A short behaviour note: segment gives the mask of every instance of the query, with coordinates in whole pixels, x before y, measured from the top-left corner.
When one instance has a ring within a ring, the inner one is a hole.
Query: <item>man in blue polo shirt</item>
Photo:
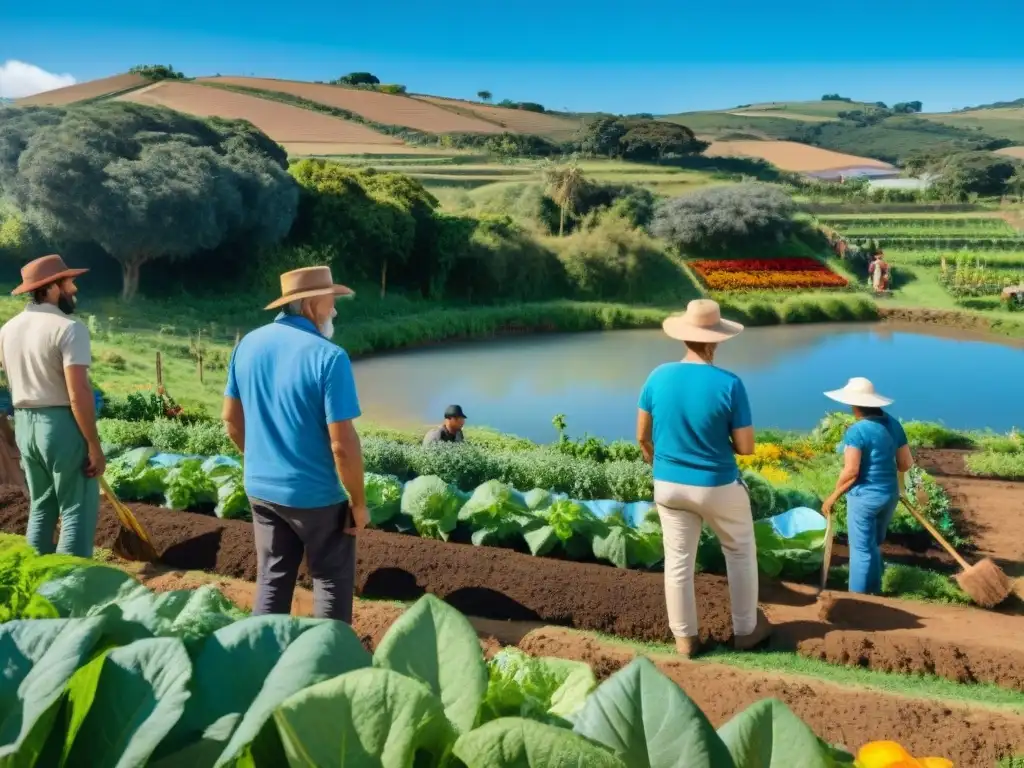
[[[281,276],[282,296],[265,308],[282,310],[273,322],[244,336],[232,355],[225,395],[223,417],[229,436],[244,455],[244,485],[252,507],[257,563],[257,596],[253,614],[290,613],[297,573],[304,553],[313,583],[315,616],[351,622],[356,559],[355,535],[367,524],[361,447],[353,422],[361,414],[350,361],[345,351],[331,341],[336,298],[353,294],[349,288],[334,284],[329,267],[312,267],[291,271]]]

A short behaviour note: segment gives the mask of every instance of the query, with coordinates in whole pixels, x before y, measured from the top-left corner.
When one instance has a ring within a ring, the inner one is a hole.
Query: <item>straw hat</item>
[[[862,377],[850,378],[846,386],[840,389],[823,393],[831,399],[847,405],[862,407],[882,407],[890,405],[894,400],[879,395],[871,381]]]
[[[49,285],[62,279],[76,277],[89,271],[85,269],[68,269],[61,256],[55,254],[38,258],[26,264],[21,270],[22,283],[11,292],[12,295],[21,295]]]
[[[669,337],[682,341],[713,343],[725,341],[739,334],[744,328],[743,324],[723,319],[717,302],[706,299],[697,299],[689,302],[684,313],[672,315],[663,322],[663,329]]]
[[[332,295],[336,297],[353,296],[354,292],[346,286],[334,283],[330,268],[326,266],[318,266],[297,269],[282,274],[280,279],[282,296],[266,306],[266,310],[279,308],[293,301],[327,295]]]

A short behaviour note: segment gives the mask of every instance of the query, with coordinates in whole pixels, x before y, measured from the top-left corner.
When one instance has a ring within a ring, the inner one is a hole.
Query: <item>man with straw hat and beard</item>
[[[99,506],[99,479],[107,466],[97,431],[95,400],[88,373],[92,360],[88,328],[71,317],[75,310],[77,290],[74,280],[88,270],[68,268],[59,255],[48,255],[26,264],[21,270],[22,282],[11,294],[32,296],[27,308],[0,328],[0,362],[7,374],[15,415],[15,434],[31,502],[26,539],[40,554],[52,553],[58,517],[61,525],[56,552],[91,558]]]
[[[743,383],[737,376],[713,364],[717,346],[741,333],[744,326],[721,318],[719,304],[710,300],[691,300],[685,313],[667,318],[662,326],[669,337],[684,342],[687,351],[682,361],[663,364],[650,374],[638,400],[637,439],[646,461],[653,464],[654,498],[662,525],[665,555],[664,582],[669,623],[679,653],[690,657],[701,651],[694,580],[697,553],[703,522],[719,537],[726,561],[736,649],[751,650],[770,638],[772,627],[758,607],[758,573],[750,496],[742,482],[735,455],[751,455],[756,447],[750,407]]]
[[[244,456],[244,484],[251,503],[257,559],[257,595],[253,614],[289,614],[299,567],[304,553],[313,583],[315,616],[351,622],[356,560],[356,535],[368,523],[360,442],[353,423],[361,413],[350,360],[346,352],[330,340],[334,333],[335,301],[354,294],[349,288],[334,283],[329,267],[310,267],[287,272],[281,276],[282,295],[265,308],[281,310],[274,321],[244,336],[232,354],[222,415],[229,435]]]
[[[849,592],[881,594],[883,566],[881,547],[900,498],[903,476],[914,464],[904,429],[900,423],[882,410],[894,401],[877,393],[871,381],[859,377],[850,379],[844,388],[823,393],[831,399],[851,407],[856,421],[846,431],[836,450],[842,452],[844,462],[834,492],[823,502],[822,515],[831,516],[835,503],[845,494],[847,499],[847,523],[850,554],[849,561]]]

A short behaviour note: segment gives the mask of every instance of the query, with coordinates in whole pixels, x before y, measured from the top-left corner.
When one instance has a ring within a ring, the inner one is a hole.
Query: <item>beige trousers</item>
[[[717,487],[701,487],[655,480],[654,495],[663,529],[665,557],[664,576],[667,612],[671,630],[676,637],[689,637],[698,635],[698,616],[694,584],[694,575],[702,523],[706,522],[720,540],[727,566],[734,634],[745,635],[754,631],[757,619],[758,575],[751,505],[746,488],[739,482]]]

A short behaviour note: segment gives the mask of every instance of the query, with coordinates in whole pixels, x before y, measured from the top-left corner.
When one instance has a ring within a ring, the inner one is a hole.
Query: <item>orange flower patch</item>
[[[696,260],[688,263],[711,290],[731,291],[789,289],[839,288],[848,286],[848,280],[833,272],[825,264],[810,258],[782,258],[778,259],[708,260]]]

